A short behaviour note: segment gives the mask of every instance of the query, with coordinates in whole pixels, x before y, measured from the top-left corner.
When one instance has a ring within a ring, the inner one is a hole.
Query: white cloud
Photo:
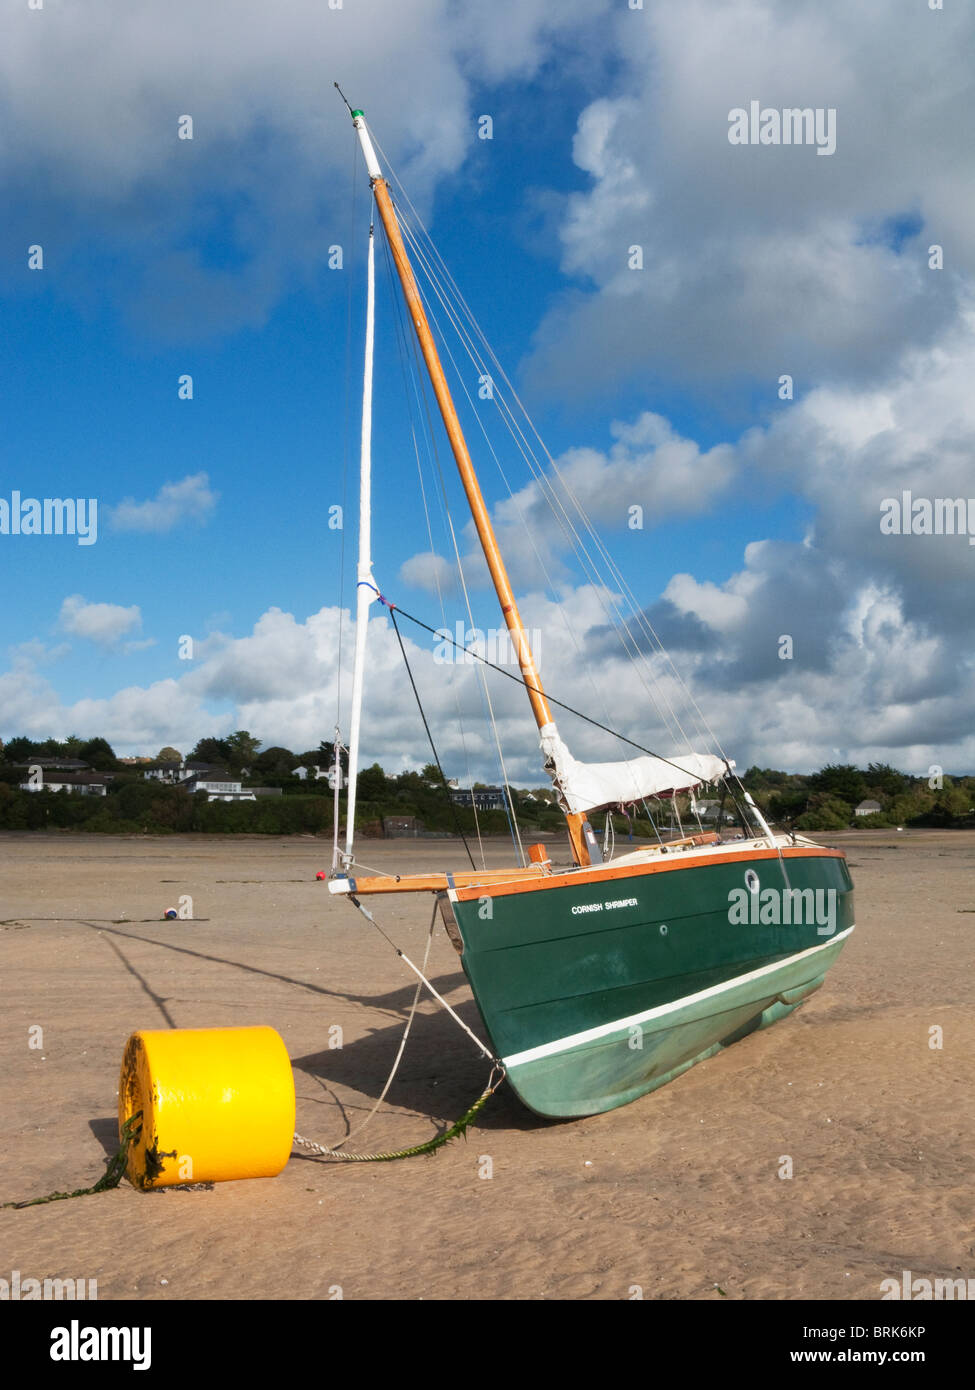
[[[968,496],[974,434],[975,323],[967,300],[975,261],[975,152],[965,120],[975,16],[969,7],[907,7],[894,24],[881,0],[689,0],[632,11],[618,5],[599,42],[616,44],[615,88],[581,113],[572,149],[591,186],[563,202],[562,267],[577,283],[542,324],[530,373],[576,397],[588,382],[615,391],[625,379],[641,382],[649,404],[660,381],[675,375],[696,388],[739,376],[766,383],[774,414],[737,442],[705,448],[650,408],[614,426],[611,445],[571,449],[558,461],[567,484],[603,530],[621,530],[637,504],[648,528],[671,517],[706,515],[721,500],[797,495],[814,514],[803,543],[753,537],[733,575],[674,574],[649,612],[733,757],[804,769],[834,758],[975,768],[970,620],[974,551],[965,537],[882,536],[879,503],[888,495]],[[474,74],[498,81],[532,74],[559,37],[612,11],[584,0],[516,0],[460,8],[435,0],[329,10],[304,0],[281,17],[262,6],[219,0],[204,16],[182,1],[162,12],[59,9],[56,30],[23,10],[0,63],[10,137],[0,158],[9,183],[42,177],[107,228],[107,245],[154,246],[141,300],[163,319],[174,313],[161,287],[179,273],[188,317],[227,324],[258,319],[295,276],[312,275],[339,224],[329,199],[339,184],[336,151],[351,144],[345,110],[321,85],[321,53],[327,50],[421,203],[472,148]],[[300,750],[330,735],[336,709],[339,612],[328,608],[303,620],[271,608],[242,639],[214,634],[180,676],[64,707],[25,647],[0,689],[6,716],[39,734],[71,726],[139,752],[241,727]],[[672,675],[654,660],[646,689],[605,630],[613,594],[569,579],[566,539],[534,481],[493,510],[529,627],[542,627],[541,672],[553,693],[666,753],[667,703],[680,695]],[[496,777],[473,669],[434,664],[426,636],[407,645],[446,763],[463,775],[466,743],[477,776]],[[372,619],[365,755],[393,766],[430,757],[387,617]],[[836,106],[837,152],[729,146],[726,113],[755,98],[767,105]],[[203,473],[116,508],[116,525],[161,531],[211,513],[215,498]],[[524,691],[491,676],[500,728],[518,781],[541,781]],[[233,204],[242,271],[215,269],[183,248],[205,223],[215,190]],[[75,598],[61,612],[66,628],[107,645],[138,629],[131,610]],[[566,717],[566,732],[580,756],[618,756],[614,742]],[[428,554],[407,560],[400,577],[430,591],[445,565]],[[775,381],[783,371],[795,375],[799,399],[776,404]],[[175,142],[175,114],[194,113],[195,142]],[[248,139],[263,121],[274,132],[264,159]],[[928,243],[944,244],[947,270],[927,270]],[[643,245],[644,270],[626,266],[631,244]],[[559,601],[541,596],[543,569],[554,579]],[[794,659],[780,659],[781,634],[795,638]]]
[[[743,596],[709,582],[701,584],[688,574],[677,574],[672,577],[664,591],[663,598],[672,602],[681,614],[692,613],[717,632],[728,631],[737,626],[747,614],[748,608],[747,602]]]
[[[861,390],[852,385],[821,387],[780,413],[768,428],[749,431],[736,451],[741,470],[755,470],[773,485],[803,494],[817,509],[814,530],[816,546],[860,575],[897,590],[909,615],[950,633],[968,625],[975,553],[966,536],[882,535],[880,528],[882,499],[906,492],[931,499],[975,496],[972,467],[975,444],[975,408],[970,385],[975,369],[975,306],[965,305],[957,318],[928,349],[908,346],[887,376],[874,387]]]
[[[830,760],[889,761],[918,773],[934,763],[959,771],[975,767],[975,738],[969,717],[975,695],[975,674],[947,638],[908,616],[896,591],[864,581],[845,592],[818,583],[830,561],[813,547],[776,542],[751,545],[745,569],[720,586],[681,577],[671,589],[706,633],[704,644],[675,651],[675,659],[729,755],[743,767],[751,762],[807,770]],[[247,728],[264,742],[302,750],[330,737],[335,720],[341,624],[344,668],[348,670],[355,628],[348,613],[327,607],[303,620],[271,608],[246,637],[217,640],[180,676],[120,690],[107,698],[63,702],[26,654],[0,681],[6,732],[45,736],[62,728],[107,737],[120,753],[154,752],[163,745],[190,746],[201,736]],[[585,585],[564,589],[558,599],[530,592],[520,599],[527,628],[540,630],[539,661],[546,687],[553,697],[664,755],[685,750],[676,720],[697,747],[708,747],[671,667],[655,656],[639,669],[608,631],[607,621],[617,595]],[[436,640],[400,620],[405,646],[447,775],[497,780],[499,763],[485,718],[478,671],[470,664],[435,660]],[[371,619],[362,751],[364,764],[377,760],[392,771],[429,762],[429,748],[392,626],[384,613]],[[533,718],[521,685],[491,671],[487,677],[509,773],[519,785],[543,783]],[[633,751],[556,706],[556,717],[576,756],[593,759],[623,758]],[[796,638],[795,660],[778,660],[778,635],[791,628]],[[347,721],[348,675],[342,684],[342,719]],[[794,578],[804,556],[809,575]],[[820,627],[828,638],[814,652]]]
[[[880,502],[906,488],[916,496],[968,496],[975,425],[970,383],[975,371],[975,311],[966,313],[925,350],[909,344],[887,374],[870,386],[821,386],[736,442],[703,450],[652,411],[615,425],[609,450],[572,449],[558,461],[566,483],[607,531],[623,531],[632,501],[647,507],[646,525],[746,495],[773,498],[777,488],[801,497],[814,514],[802,540],[746,539],[740,569],[724,578],[683,571],[672,576],[648,614],[732,758],[807,771],[829,760],[888,761],[919,773],[935,763],[955,772],[975,769],[975,667],[969,647],[974,551],[966,536],[888,536],[880,533]],[[178,676],[102,698],[63,703],[37,667],[50,653],[23,643],[0,689],[8,732],[104,734],[122,751],[152,751],[166,743],[189,746],[203,735],[247,727],[265,742],[303,749],[331,736],[341,668],[348,672],[355,624],[328,607],[303,619],[272,607],[240,639],[213,632]],[[636,670],[609,628],[619,597],[612,589],[559,577],[554,596],[520,581],[519,602],[527,628],[540,630],[539,665],[551,695],[664,754],[685,749],[677,723],[701,746],[675,673],[656,655]],[[474,666],[434,661],[435,641],[402,622],[404,640],[441,755],[451,774],[496,780],[499,774]],[[371,619],[363,755],[393,768],[426,763],[430,753],[388,616],[378,613]],[[494,673],[487,676],[511,776],[523,785],[542,781],[532,719],[519,684]],[[494,511],[506,553],[525,517],[547,562],[562,566],[565,538],[547,517],[540,487],[534,482]],[[89,603],[76,594],[62,606],[62,628],[111,647],[138,631],[139,608]],[[576,755],[594,759],[626,755],[615,740],[565,713],[556,714]],[[478,596],[479,622],[499,623],[490,597]],[[514,560],[527,573],[535,556],[523,538]],[[794,642],[791,660],[780,656],[783,634]],[[343,718],[348,696],[348,676],[341,691]],[[429,556],[414,560],[420,575]]]
[[[458,588],[458,579],[455,567],[444,556],[431,552],[421,552],[407,559],[400,568],[399,577],[401,582],[434,595],[452,596]]]
[[[617,12],[613,36],[622,62],[612,93],[591,103],[580,115],[572,154],[592,185],[566,198],[561,232],[563,269],[577,281],[543,321],[529,366],[532,383],[562,392],[617,388],[621,380],[676,379],[698,392],[720,382],[765,381],[772,400],[779,374],[791,373],[802,391],[818,381],[865,381],[886,370],[907,342],[923,345],[945,328],[957,310],[960,276],[975,269],[975,150],[960,119],[975,37],[975,13],[967,6],[934,13],[923,3],[900,10],[895,21],[883,0],[850,6],[839,0],[688,0]],[[732,146],[728,140],[728,112],[755,99],[764,107],[836,108],[837,148],[828,158],[805,146]],[[944,245],[947,271],[928,270],[928,245]],[[629,247],[643,247],[643,269],[629,268]]]
[[[106,648],[116,646],[122,637],[139,629],[142,621],[139,605],[127,607],[106,603],[90,603],[80,595],[72,595],[64,599],[59,616],[60,625],[67,633],[84,638]]]
[[[263,323],[274,304],[296,286],[312,284],[333,243],[346,239],[352,132],[347,111],[330,84],[337,77],[354,105],[361,106],[418,206],[428,207],[437,179],[458,169],[476,144],[475,84],[528,78],[546,58],[555,37],[585,29],[591,47],[609,42],[603,18],[613,0],[493,0],[492,6],[457,6],[450,0],[348,0],[340,9],[312,0],[271,7],[261,0],[208,0],[205,15],[195,0],[173,0],[164,7],[93,1],[84,9],[49,0],[41,23],[26,5],[7,14],[0,64],[6,138],[0,148],[0,174],[8,191],[3,214],[15,244],[35,241],[38,224],[58,227],[56,256],[64,264],[77,246],[98,244],[113,263],[113,274],[88,283],[57,281],[59,291],[109,298],[145,332],[180,340]],[[221,263],[201,249],[219,221],[229,224],[229,259]],[[192,116],[193,140],[177,139],[177,121]],[[514,139],[518,94],[509,99]]]
[[[178,482],[164,484],[153,499],[138,503],[130,498],[124,500],[111,511],[111,523],[119,530],[159,532],[169,531],[180,525],[204,524],[213,512],[219,495],[210,488],[208,473],[201,472],[194,475],[188,475]]]
[[[679,435],[660,414],[647,410],[631,422],[613,421],[608,431],[615,441],[606,452],[589,446],[569,449],[544,471],[543,480],[534,479],[495,506],[491,519],[514,583],[527,587],[560,583],[571,574],[563,559],[574,548],[595,549],[579,517],[579,507],[594,524],[610,531],[627,527],[649,530],[671,518],[698,515],[716,507],[735,478],[734,448],[724,443],[702,450],[695,441]],[[464,562],[468,585],[476,587],[490,582],[472,523],[464,530],[468,549]]]

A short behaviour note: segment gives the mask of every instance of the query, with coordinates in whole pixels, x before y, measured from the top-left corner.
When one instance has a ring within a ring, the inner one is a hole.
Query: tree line
[[[903,826],[959,827],[975,824],[975,777],[966,775],[947,776],[940,768],[932,768],[926,777],[903,773],[888,764],[870,763],[864,770],[850,764],[829,764],[813,774],[792,774],[752,766],[741,779],[770,820],[791,829],[817,831],[839,830],[854,824],[858,829]],[[857,807],[869,801],[876,802],[880,810],[867,814],[857,814]]]
[[[328,769],[334,761],[333,744],[323,739],[316,748],[297,753],[282,746],[261,747],[261,741],[244,729],[224,737],[202,737],[185,756],[171,745],[160,749],[154,763],[199,762],[227,769],[246,789],[258,786],[277,788],[282,794],[245,802],[220,802],[144,776],[153,764],[120,762],[108,741],[102,737],[35,740],[19,735],[0,745],[0,829],[72,828],[111,833],[332,833],[334,791],[327,778],[295,776],[297,767]],[[773,826],[799,831],[904,826],[961,827],[975,825],[975,776],[949,776],[934,768],[926,778],[903,773],[887,764],[871,763],[864,769],[849,764],[830,764],[811,774],[798,774],[751,766],[741,779]],[[433,833],[505,834],[510,823],[506,811],[478,811],[454,805],[436,765],[390,775],[378,763],[359,771],[357,827],[362,834],[382,834],[382,821],[390,817],[413,818]],[[111,775],[105,797],[63,792],[20,790],[28,764],[51,759],[84,761],[94,771]],[[654,838],[657,831],[698,829],[692,798],[683,795],[654,807],[656,830],[641,808],[611,818],[616,838]],[[550,786],[511,791],[517,818],[529,830],[560,833],[565,825]],[[880,809],[867,815],[855,813],[864,801],[875,801]],[[340,791],[340,817],[344,816],[345,790]],[[720,789],[701,794],[720,798]],[[348,770],[344,756],[341,763],[343,779]],[[734,809],[730,795],[724,809]]]

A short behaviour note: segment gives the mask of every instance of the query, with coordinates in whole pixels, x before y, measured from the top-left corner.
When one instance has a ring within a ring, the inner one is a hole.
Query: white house
[[[876,800],[864,800],[855,807],[855,816],[865,816],[873,814],[881,813],[883,808]]]
[[[66,772],[51,770],[32,765],[30,769],[31,773],[40,773],[37,777],[32,776],[26,781],[19,784],[20,789],[33,792],[48,791],[56,792],[65,791],[73,794],[106,796],[107,782],[111,780],[111,774]]]
[[[450,792],[450,799],[456,805],[466,807],[475,807],[479,810],[505,810],[507,806],[507,794],[505,789],[494,786],[475,789],[467,789],[459,788]]]
[[[219,766],[200,761],[185,761],[180,762],[170,761],[158,763],[143,773],[145,780],[158,780],[167,784],[181,784],[207,773],[221,773],[225,770]]]
[[[187,791],[194,794],[202,791],[214,796],[228,797],[241,795],[243,783],[227,772],[217,770],[191,776],[181,780],[180,785]]]

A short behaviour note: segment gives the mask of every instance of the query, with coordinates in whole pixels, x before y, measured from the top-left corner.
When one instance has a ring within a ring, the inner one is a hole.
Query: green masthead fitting
[[[364,116],[364,112],[359,109],[355,109],[357,110],[352,110],[351,114],[353,119]]]

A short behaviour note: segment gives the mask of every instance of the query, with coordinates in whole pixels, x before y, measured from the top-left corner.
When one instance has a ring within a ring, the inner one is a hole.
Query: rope
[[[476,670],[479,677],[483,701],[486,706],[498,757],[502,783],[505,789],[505,812],[515,849],[523,865],[527,863],[515,807],[515,800],[509,779],[492,699],[484,671],[479,665]],[[449,529],[465,606],[471,630],[476,630],[466,577],[458,545],[452,518],[448,515]],[[476,808],[476,800],[472,790],[472,807]],[[486,866],[482,850],[482,866]],[[448,632],[445,622],[443,632]]]
[[[382,929],[370,911],[364,907],[354,895],[350,893],[346,897],[374,927],[404,962],[417,976],[433,997],[437,1000],[475,1044],[487,1059],[499,1065],[499,1061],[463,1021],[424,975]]]
[[[389,1161],[433,1152],[466,1132],[491,1095],[498,1089],[507,1074],[504,1066],[461,1019],[421,971],[393,942],[368,910],[351,893],[348,900],[356,907],[418,977],[417,990],[397,1056],[383,1092],[362,1124],[341,1142],[346,1143],[354,1133],[360,1132],[373,1117],[387,1092],[399,1065],[416,1008],[420,987],[425,986],[492,1064],[492,1069],[486,1086],[472,1106],[443,1133],[426,1142],[396,1150],[371,1153],[339,1152],[339,1146],[330,1148],[308,1139],[295,1132],[293,1139],[295,1144],[326,1160],[341,1162]],[[423,963],[426,967],[437,911],[435,904]]]
[[[604,697],[596,685],[591,664],[587,661],[573,626],[561,602],[558,590],[536,542],[535,531],[527,522],[518,496],[513,488],[488,432],[481,412],[477,409],[470,391],[450,348],[449,342],[431,307],[427,304],[428,314],[438,331],[442,348],[451,362],[457,382],[467,401],[511,501],[544,579],[550,598],[585,671],[596,699],[601,703],[605,716],[609,718],[609,711]],[[441,286],[420,242],[404,219],[403,230],[406,238],[478,374],[485,374],[487,365],[477,352],[464,325],[458,318],[459,312],[448,300],[446,287]],[[537,476],[526,449],[527,442],[502,395],[494,393],[494,402],[533,476]],[[554,503],[550,502],[555,518],[571,548],[572,541],[556,510]],[[602,581],[593,567],[592,583],[595,591]],[[611,619],[604,603],[598,599],[610,625]],[[658,711],[663,714],[652,693],[647,690]]]
[[[487,1085],[473,1105],[445,1132],[424,1143],[397,1150],[372,1153],[341,1153],[327,1149],[297,1134],[293,1135],[295,1143],[310,1150],[320,1157],[331,1161],[348,1162],[389,1161],[433,1152],[460,1135],[464,1135],[482,1108],[504,1079],[505,1073],[503,1066],[494,1065]]]
[[[415,1015],[423,983],[418,981],[398,1051],[391,1070],[380,1095],[369,1113],[359,1126],[350,1130],[349,1134],[330,1149],[323,1146],[315,1146],[320,1153],[336,1152],[369,1124],[385,1098],[398,1070]],[[432,942],[437,912],[436,902],[431,919],[423,962],[423,968],[425,972]],[[300,1142],[300,1137],[296,1134],[295,1139]]]
[[[106,1160],[107,1165],[106,1172],[93,1186],[69,1192],[57,1191],[47,1196],[18,1202],[7,1202],[0,1205],[3,1208],[23,1209],[28,1207],[92,1194],[117,1188],[126,1169],[129,1149],[133,1143],[137,1142],[141,1134],[142,1111],[138,1111],[125,1122],[122,1128],[119,1147],[115,1155]],[[138,1122],[138,1133],[134,1131]]]
[[[411,435],[431,556],[437,554],[432,524],[409,387],[413,386],[413,395],[425,406],[429,433],[423,436],[431,472],[435,463],[440,479],[440,510],[446,517],[453,536],[453,526],[446,500],[446,493],[435,438],[433,434],[425,386],[421,394],[417,382],[423,383],[423,376],[414,371],[412,362],[407,373],[408,358],[406,344],[408,337],[403,323],[404,309],[402,297],[393,286],[393,271],[388,243],[384,238],[385,261],[389,286],[395,308],[394,319],[397,329],[397,340]],[[470,760],[460,699],[456,686],[451,682],[460,737],[463,749],[468,782],[472,782]],[[476,800],[471,802],[482,869],[487,867]],[[434,566],[434,577],[443,625],[447,628],[447,620],[443,588],[438,567]],[[479,671],[482,682],[485,676]],[[416,355],[416,347],[414,342],[414,359]]]
[[[644,616],[579,501],[565,481],[492,349],[395,173],[392,169],[393,176],[443,272],[444,287],[440,286],[435,272],[424,255],[419,241],[404,224],[404,231],[429,281],[478,371],[483,372],[486,366],[459,317],[462,310],[524,416],[530,430],[536,437],[555,475],[592,538],[612,578],[621,585],[628,596],[636,616],[671,667],[680,687],[690,694],[668,655]],[[563,534],[579,560],[583,571],[590,571],[593,590],[610,626],[616,631],[624,651],[633,663],[645,691],[665,724],[669,721],[643,675],[641,663],[654,686],[658,689],[681,739],[691,746],[676,710],[642,654],[639,643],[630,631],[625,615],[617,604],[613,604],[619,623],[615,624],[600,591],[604,581],[575,524],[502,394],[495,391],[494,402]],[[447,286],[456,301],[456,312],[445,300]],[[513,501],[517,502],[502,471],[502,475]],[[703,717],[698,708],[699,724],[704,729]],[[711,739],[717,744],[713,731],[708,729]]]
[[[424,630],[442,640],[446,640],[459,650],[469,654],[479,661],[536,693],[544,693],[549,702],[616,738],[641,752],[653,757],[686,775],[692,776],[687,769],[658,753],[639,744],[618,732],[555,698],[548,692],[540,692],[522,677],[488,660],[474,649],[463,646],[442,632],[438,632],[400,606],[394,604],[376,589],[380,601],[392,614],[394,610]]]
[[[418,343],[415,334],[406,328],[404,306],[401,294],[393,294],[398,310],[397,322],[401,328],[400,355],[405,355],[407,341],[412,353],[411,377],[418,400],[422,402],[427,428],[426,438],[428,453],[439,480],[439,499],[442,518],[450,537],[470,625],[475,627],[465,574],[449,504],[446,482],[440,460],[426,380],[426,372],[421,363]],[[502,781],[508,793],[505,810],[516,851],[524,864],[526,859],[514,810],[514,800],[508,780],[501,743],[490,694],[483,670],[476,668],[480,683],[482,701],[487,710],[497,751]],[[476,802],[471,799],[483,868],[486,864]],[[447,623],[439,574],[435,571],[442,618],[446,630]],[[471,781],[469,757],[461,721],[461,732],[469,781]],[[428,537],[432,554],[436,551],[427,514]],[[409,242],[409,229],[404,220],[401,229]],[[459,718],[460,706],[459,696],[455,693],[455,701]],[[387,264],[389,264],[389,244],[385,243],[387,251]]]
[[[585,511],[581,503],[542,440],[523,403],[484,334],[378,140],[373,138],[403,199],[430,249],[430,259],[424,254],[419,235],[412,232],[405,218],[405,233],[433,289],[473,362],[483,363],[480,352],[462,320],[466,320],[517,405],[560,487],[574,508],[612,580],[619,585],[632,610],[637,625],[650,640],[652,649],[663,658],[688,702],[699,727],[726,762],[727,755],[686,682],[680,674]],[[540,490],[546,496],[560,525],[564,516],[573,540],[573,546],[584,568],[588,564],[594,571],[598,570],[551,480],[545,476],[541,462],[504,399],[495,391],[495,401]],[[632,644],[631,659],[637,669],[642,665],[654,686],[658,688],[683,739],[687,739],[680,718],[644,656],[621,608],[614,603],[619,624],[612,623],[626,652],[628,642]],[[641,681],[659,713],[663,712],[641,673]],[[737,773],[730,775],[742,785]]]
[[[469,845],[462,828],[456,806],[450,793],[450,789],[443,771],[421,700],[413,675],[396,619],[394,606],[388,605],[394,628],[423,724],[452,814],[456,830],[462,840],[472,868],[476,871],[477,867]]]

